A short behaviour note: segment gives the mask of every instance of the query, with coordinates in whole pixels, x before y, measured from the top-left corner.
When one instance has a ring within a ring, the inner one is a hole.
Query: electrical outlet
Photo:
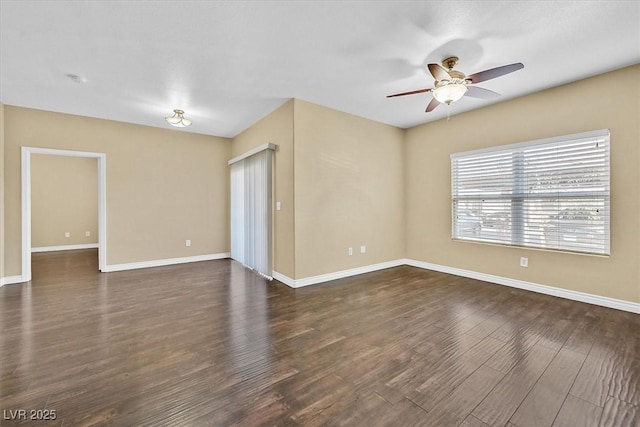
[[[70,232],[65,232],[65,238],[69,238],[70,236]]]
[[[354,248],[350,247],[348,249],[348,255],[351,256],[353,255],[353,249]]]
[[[191,245],[191,240],[187,239],[185,242],[185,246],[188,247],[192,246]]]
[[[278,201],[276,203],[276,210],[279,211],[281,210],[281,203],[282,202]]]
[[[520,266],[523,267],[528,267],[528,258],[526,257],[521,257],[520,260]]]
[[[362,245],[364,246],[360,246],[360,253],[366,253],[366,246]]]
[[[91,232],[90,231],[86,231],[85,233],[85,237],[89,237],[91,236]]]

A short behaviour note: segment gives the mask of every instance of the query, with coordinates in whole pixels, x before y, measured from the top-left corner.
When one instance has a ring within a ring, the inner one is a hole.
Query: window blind
[[[610,253],[610,164],[609,160],[610,138],[608,129],[455,154],[451,154],[452,190],[452,237],[456,239],[607,255]]]
[[[249,156],[231,160],[231,257],[246,266],[266,277],[272,279],[271,247],[272,243],[272,154],[273,148],[269,147]]]

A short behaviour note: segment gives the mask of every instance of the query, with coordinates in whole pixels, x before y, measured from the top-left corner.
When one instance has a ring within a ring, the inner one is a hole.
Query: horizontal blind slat
[[[608,254],[610,243],[609,217],[610,213],[609,194],[610,180],[608,132],[598,131],[599,137],[562,141],[556,138],[554,143],[540,144],[535,141],[530,144],[516,144],[507,149],[496,147],[495,151],[487,150],[466,156],[462,153],[452,155],[452,237],[458,239],[497,243],[517,246],[549,248],[577,252]]]

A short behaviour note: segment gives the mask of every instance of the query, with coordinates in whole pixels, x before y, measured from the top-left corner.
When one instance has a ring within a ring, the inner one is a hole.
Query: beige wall
[[[272,143],[278,146],[274,156],[274,201],[281,201],[281,211],[274,211],[274,270],[291,278],[295,278],[294,243],[294,184],[293,173],[294,169],[293,156],[294,151],[293,128],[293,100],[291,100],[235,137],[232,146],[232,157],[236,157],[256,147],[266,143]]]
[[[275,200],[281,202],[282,209],[275,212],[275,270],[293,279],[299,279],[402,258],[404,249],[404,214],[402,130],[299,100],[293,99],[233,139],[232,157],[238,156],[259,145],[269,142],[279,145],[275,157]],[[358,252],[361,245],[368,246],[365,255]],[[348,256],[347,247],[354,247],[354,256]]]
[[[403,258],[404,250],[403,131],[394,127],[344,113],[296,99],[294,103],[295,175],[295,245],[296,279],[304,278]],[[347,247],[354,247],[354,255],[348,256]],[[360,254],[360,245],[366,245],[366,253]]]
[[[449,122],[443,120],[409,129],[406,133],[407,258],[511,278],[640,303],[640,167],[640,65],[620,70],[451,117]],[[611,257],[600,257],[539,250],[531,250],[455,241],[451,240],[450,153],[592,130],[609,127],[611,134]],[[529,268],[518,267],[521,255],[529,258]],[[610,92],[602,88],[621,87],[619,82],[625,82],[625,88]]]
[[[72,157],[32,154],[31,161],[32,239],[31,243],[33,248],[98,243],[98,221],[97,160],[93,158]],[[70,233],[70,237],[65,237],[66,232]],[[86,232],[91,233],[87,238]]]
[[[231,144],[229,139],[57,113],[10,106],[5,107],[5,276],[21,275],[20,146],[29,146],[106,153],[107,195],[107,265],[228,252],[229,248],[228,223],[228,199],[229,177],[227,163],[231,153]],[[192,247],[185,247],[185,239],[192,239]]]
[[[20,149],[22,145],[107,153],[108,265],[229,251],[229,159],[267,142],[279,145],[275,157],[275,200],[282,202],[282,210],[275,213],[275,271],[297,279],[403,258],[407,258],[640,303],[640,72],[639,65],[451,117],[405,131],[299,100],[290,101],[237,136],[231,144],[228,139],[8,106],[0,116],[0,144],[4,141],[3,177],[5,181],[4,276],[20,275]],[[611,257],[602,257],[451,241],[450,153],[602,128],[611,129]],[[603,87],[616,87],[621,80],[627,83],[627,90],[609,96]],[[529,268],[518,267],[520,256],[529,257]],[[193,247],[184,248],[184,239],[192,239]],[[359,254],[359,245],[367,245],[367,254]],[[354,256],[347,256],[347,247],[354,247]]]

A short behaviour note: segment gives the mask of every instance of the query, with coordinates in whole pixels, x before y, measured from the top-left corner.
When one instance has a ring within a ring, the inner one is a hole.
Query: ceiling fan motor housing
[[[457,64],[459,60],[459,58],[454,56],[445,59],[442,61],[442,65],[448,70],[453,70],[453,69]]]

